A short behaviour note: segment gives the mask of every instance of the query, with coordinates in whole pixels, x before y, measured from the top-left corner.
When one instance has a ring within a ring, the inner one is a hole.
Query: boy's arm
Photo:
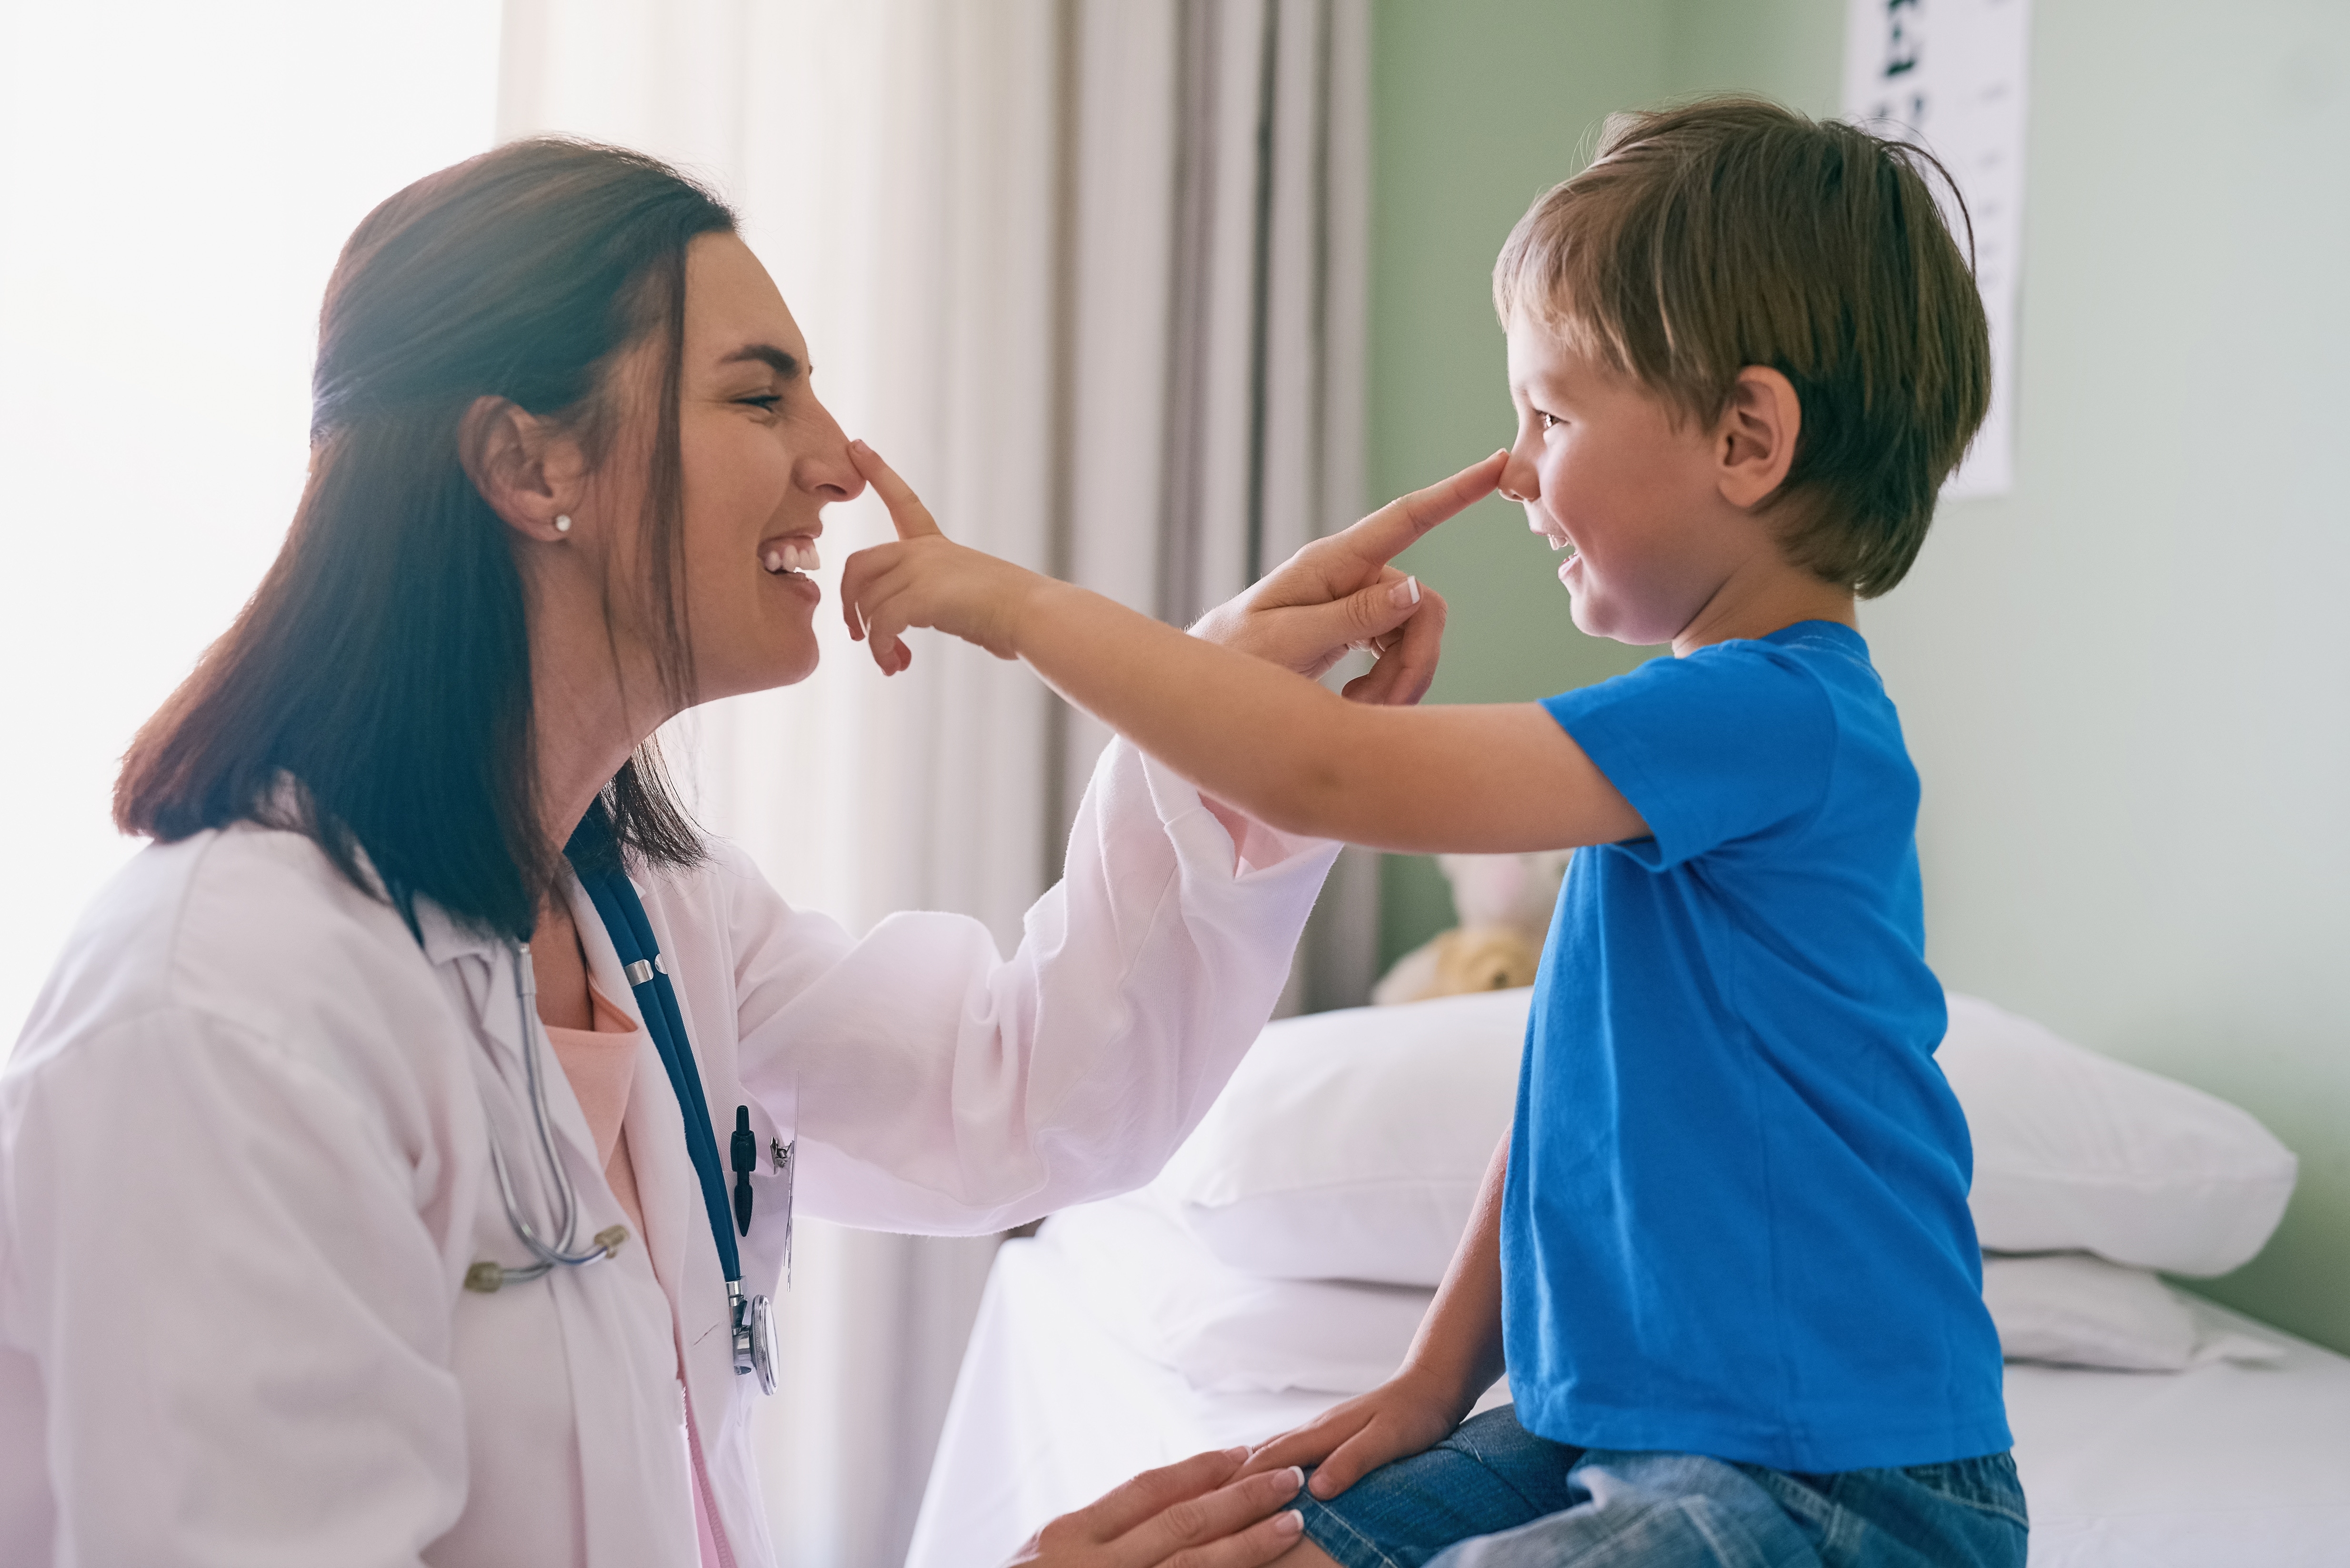
[[[1399,1372],[1379,1388],[1335,1407],[1314,1420],[1267,1443],[1250,1456],[1249,1471],[1315,1465],[1308,1490],[1319,1500],[1335,1497],[1369,1471],[1398,1459],[1422,1451],[1449,1436],[1503,1371],[1499,1226],[1511,1138],[1505,1132],[1491,1160],[1467,1231]]]
[[[1506,852],[1644,837],[1648,828],[1631,806],[1541,706],[1532,703],[1413,709],[1352,704],[1310,680],[1159,623],[1105,598],[951,543],[899,478],[858,443],[856,461],[890,510],[900,541],[858,553],[845,569],[841,589],[852,635],[869,638],[877,661],[894,673],[910,659],[898,634],[911,626],[933,627],[1029,663],[1064,695],[1214,795],[1283,830],[1409,852]],[[1391,528],[1397,551],[1464,504],[1414,507],[1415,496],[1359,524]]]

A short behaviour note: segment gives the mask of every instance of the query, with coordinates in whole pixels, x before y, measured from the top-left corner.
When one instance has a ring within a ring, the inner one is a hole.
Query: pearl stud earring
[[[572,518],[567,514],[559,514],[556,517],[554,525],[558,533],[567,534],[570,531],[572,524]]]

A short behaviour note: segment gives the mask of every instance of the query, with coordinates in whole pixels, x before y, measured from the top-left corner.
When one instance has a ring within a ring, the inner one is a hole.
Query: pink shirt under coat
[[[591,984],[592,1028],[585,1030],[546,1024],[546,1033],[591,1133],[609,1186],[640,1246],[646,1231],[624,1127],[637,1058],[646,1040],[641,1028]],[[732,1559],[720,1552],[703,1493],[703,1464],[690,1426],[684,1433],[702,1568],[723,1568]]]

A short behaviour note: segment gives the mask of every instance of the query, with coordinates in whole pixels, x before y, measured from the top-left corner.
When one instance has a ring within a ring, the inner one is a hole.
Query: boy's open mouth
[[[1561,552],[1565,555],[1556,574],[1562,585],[1572,589],[1575,585],[1582,558],[1578,545],[1560,530],[1545,527],[1542,532],[1554,552]]]

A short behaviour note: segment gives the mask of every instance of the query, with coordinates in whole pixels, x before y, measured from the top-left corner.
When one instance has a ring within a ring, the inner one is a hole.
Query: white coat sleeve
[[[52,1552],[7,1561],[280,1568],[411,1564],[459,1517],[466,1493],[465,1433],[459,1386],[446,1365],[451,1313],[441,1288],[450,1273],[418,1211],[416,1169],[345,1084],[241,1026],[187,1009],[165,1006],[114,1023],[16,1075],[0,1114],[0,1351],[36,1382],[47,1421],[5,1423],[20,1433],[45,1429],[49,1500],[1,1530],[58,1531]]]
[[[1202,1116],[1266,1021],[1288,977],[1293,951],[1337,846],[1251,826],[1241,861],[1229,833],[1180,777],[1118,741],[1106,750],[1076,819],[1064,877],[1028,910],[1019,947],[1007,960],[980,921],[942,913],[893,914],[856,942],[824,918],[793,913],[754,872],[733,878],[742,1080],[799,1139],[798,1195],[804,1213],[862,1227],[928,1233],[982,1233],[1148,1182]]]

